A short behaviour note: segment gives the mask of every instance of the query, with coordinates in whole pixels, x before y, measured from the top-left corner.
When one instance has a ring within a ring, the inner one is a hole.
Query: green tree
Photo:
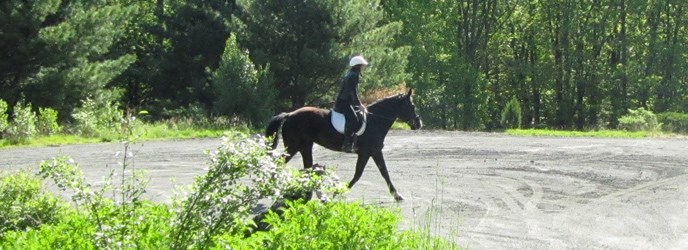
[[[513,128],[521,128],[522,120],[522,111],[521,106],[517,98],[514,96],[507,104],[502,111],[501,116],[501,123],[503,127],[508,129]]]
[[[419,102],[423,113],[435,118],[429,124],[449,129],[479,129],[484,127],[488,97],[485,88],[488,83],[485,72],[491,72],[491,66],[486,63],[488,41],[496,29],[497,19],[504,11],[497,1],[435,1],[431,3],[416,1],[385,1],[385,9],[389,12],[391,21],[404,20],[405,24],[400,40],[406,45],[413,45],[407,68],[413,76],[411,85],[418,88]]]
[[[23,96],[27,102],[39,107],[54,107],[64,116],[68,116],[80,101],[91,95],[108,90],[108,84],[136,59],[132,54],[114,55],[109,54],[112,45],[121,35],[126,24],[137,8],[108,4],[103,1],[39,1],[35,6],[19,3],[23,1],[4,2],[6,10],[2,17],[10,19],[2,23],[10,25],[19,24],[19,29],[7,28],[14,40],[1,48],[3,54],[22,50],[16,57],[19,62],[17,66],[3,73],[3,81],[10,91],[4,92],[11,95],[10,104],[14,104],[17,96]],[[29,32],[23,32],[25,27]]]
[[[17,102],[23,92],[22,85],[23,81],[37,72],[43,60],[41,56],[45,50],[45,45],[41,43],[37,37],[42,28],[45,27],[46,19],[57,12],[61,2],[61,0],[32,1],[32,4],[23,4],[27,1],[19,0],[9,0],[0,2],[0,48],[0,90],[0,98],[8,102],[10,106],[14,106]]]
[[[240,117],[256,125],[261,125],[268,120],[273,113],[272,109],[277,92],[274,88],[272,88],[268,70],[260,68],[256,68],[250,60],[247,52],[238,46],[236,38],[233,34],[227,41],[219,68],[213,74],[212,83],[217,95],[213,108],[213,112],[223,115],[232,115]]]
[[[151,110],[156,111],[178,107],[187,107],[191,105],[201,105],[207,112],[213,104],[213,89],[210,82],[211,74],[219,65],[225,44],[231,30],[232,13],[235,9],[234,1],[225,0],[221,1],[211,1],[195,0],[189,1],[171,0],[165,5],[162,17],[162,26],[163,32],[162,41],[164,45],[162,53],[154,65],[159,66],[160,73],[151,82],[151,98],[152,106]]]

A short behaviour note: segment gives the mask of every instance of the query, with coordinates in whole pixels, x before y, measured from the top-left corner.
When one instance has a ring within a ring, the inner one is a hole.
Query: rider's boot
[[[355,144],[354,139],[355,135],[345,135],[344,137],[344,141],[342,145],[341,150],[348,153],[353,153],[354,151],[354,146]]]

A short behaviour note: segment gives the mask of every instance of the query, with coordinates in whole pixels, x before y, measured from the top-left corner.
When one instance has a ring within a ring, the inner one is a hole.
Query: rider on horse
[[[365,109],[358,96],[358,86],[361,73],[368,63],[362,56],[355,56],[349,61],[349,66],[351,67],[343,79],[339,93],[334,104],[334,111],[344,114],[346,122],[344,135],[345,139],[342,145],[342,150],[350,153],[355,151],[355,136],[356,129],[355,127],[358,123],[358,118],[356,114],[356,110]]]

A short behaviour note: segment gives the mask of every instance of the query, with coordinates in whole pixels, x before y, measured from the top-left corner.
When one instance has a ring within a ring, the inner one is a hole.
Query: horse
[[[416,112],[412,97],[414,91],[410,88],[407,93],[402,93],[380,99],[367,106],[367,124],[364,133],[359,136],[356,142],[357,149],[355,153],[358,155],[354,177],[348,184],[349,190],[359,180],[370,158],[375,162],[391,193],[396,201],[401,201],[405,198],[397,191],[390,179],[382,152],[385,138],[394,122],[398,119],[409,125],[412,130],[420,129],[423,124]],[[330,121],[331,110],[307,106],[288,113],[284,112],[272,117],[265,131],[266,137],[273,138],[271,148],[276,149],[279,143],[279,136],[278,132],[280,128],[286,151],[285,162],[289,161],[297,152],[301,154],[304,169],[310,169],[313,165],[312,149],[314,142],[330,150],[343,152],[341,148],[344,138],[343,134],[336,131]]]

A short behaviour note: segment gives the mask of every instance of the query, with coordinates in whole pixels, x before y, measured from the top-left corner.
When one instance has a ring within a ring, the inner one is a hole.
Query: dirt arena
[[[395,203],[372,160],[360,180],[346,197],[350,200],[398,208],[405,217],[404,228],[425,228],[470,249],[688,249],[688,140],[684,138],[675,139],[608,139],[586,138],[518,137],[501,134],[434,131],[393,131],[388,135],[384,152],[392,181],[407,200]],[[220,146],[221,139],[201,139],[173,141],[146,142],[134,146],[134,167],[147,170],[151,179],[148,197],[165,202],[172,194],[174,177],[176,184],[190,184],[195,176],[204,172],[208,158],[203,152]],[[107,165],[116,166],[119,159],[115,154],[124,148],[118,143],[32,148],[0,149],[0,170],[36,167],[40,161],[61,155],[70,155],[79,163],[90,180],[100,181]],[[316,147],[313,162],[336,168],[337,175],[347,182],[353,177],[356,155],[339,153]],[[301,157],[295,157],[289,164],[295,167],[301,167]]]

